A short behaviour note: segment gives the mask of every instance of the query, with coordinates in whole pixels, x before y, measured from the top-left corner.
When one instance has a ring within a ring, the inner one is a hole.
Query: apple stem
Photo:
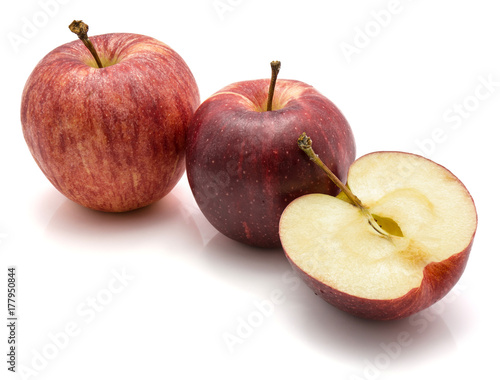
[[[84,23],[84,22],[80,20],[78,21],[74,20],[69,26],[69,28],[73,33],[77,34],[78,38],[81,40],[91,53],[95,60],[99,68],[104,68],[97,53],[94,47],[87,34],[89,29],[88,25]]]
[[[279,71],[280,71],[281,63],[280,61],[272,61],[271,63],[272,75],[269,87],[268,98],[267,107],[267,111],[272,111],[272,104],[277,78]]]
[[[305,152],[310,159],[312,161],[321,168],[334,183],[347,197],[355,206],[359,208],[366,217],[370,225],[379,233],[385,237],[390,238],[390,235],[379,226],[372,215],[362,203],[357,196],[353,194],[351,190],[345,185],[340,180],[323,162],[315,152],[312,147],[312,140],[305,132],[300,135],[297,142],[301,150]]]
[[[301,150],[305,152],[310,159],[312,161],[321,168],[340,190],[345,193],[349,200],[360,209],[365,209],[361,202],[350,190],[347,186],[343,184],[337,176],[328,168],[314,151],[312,147],[312,141],[310,137],[304,132],[300,136],[298,140],[298,144]]]

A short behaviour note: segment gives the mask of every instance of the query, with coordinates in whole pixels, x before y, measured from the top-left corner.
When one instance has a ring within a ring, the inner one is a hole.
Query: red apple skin
[[[185,171],[186,130],[200,101],[197,84],[188,66],[176,52],[160,41],[143,35],[116,33],[90,37],[105,67],[96,69],[93,57],[81,41],[77,40],[54,49],[39,62],[28,79],[22,95],[21,119],[25,140],[33,157],[50,182],[64,195],[75,202],[92,209],[111,212],[128,211],[148,205],[162,198],[173,188]]]
[[[281,246],[279,236],[279,219],[284,208],[295,198],[310,193],[338,194],[338,190],[319,168],[315,167],[297,146],[297,139],[303,131],[313,139],[316,151],[339,178],[345,179],[349,167],[355,158],[355,143],[352,131],[346,119],[335,105],[311,86],[299,81],[289,80],[277,80],[273,102],[273,111],[261,112],[267,104],[269,80],[261,80],[238,82],[223,88],[200,105],[189,128],[187,147],[187,176],[195,199],[206,218],[218,231],[230,238],[252,246],[268,248]]]
[[[427,265],[424,269],[424,275],[420,287],[411,290],[403,296],[396,299],[381,300],[361,298],[337,290],[319,281],[302,270],[287,256],[289,262],[296,273],[314,292],[324,300],[337,308],[357,317],[376,320],[392,320],[405,318],[429,307],[446,295],[459,280],[466,266],[472,245],[472,240],[468,247],[463,251],[456,254],[441,262],[434,262]]]

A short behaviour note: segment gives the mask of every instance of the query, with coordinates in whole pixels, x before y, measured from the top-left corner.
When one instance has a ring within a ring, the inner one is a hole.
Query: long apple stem
[[[267,111],[272,111],[272,105],[275,88],[276,83],[278,74],[280,70],[281,65],[281,61],[272,61],[271,63],[272,75],[269,88],[267,107]]]
[[[352,203],[361,209],[364,209],[364,207],[359,199],[352,193],[348,187],[344,185],[336,175],[328,168],[314,151],[312,147],[312,141],[310,137],[304,132],[300,136],[298,140],[298,144],[301,150],[305,152],[310,159],[312,161],[321,168],[340,190],[347,196]]]
[[[353,194],[351,190],[345,185],[340,180],[323,162],[315,152],[312,147],[312,140],[304,131],[297,140],[299,148],[304,151],[310,159],[312,161],[321,168],[334,183],[339,188],[355,206],[359,208],[366,217],[370,225],[383,236],[390,238],[389,234],[380,227],[372,215],[362,203],[357,196]]]
[[[81,40],[91,53],[95,60],[99,68],[104,68],[97,53],[94,47],[87,34],[89,29],[88,25],[81,20],[77,21],[75,20],[69,25],[69,29],[74,33],[77,34],[78,38]]]

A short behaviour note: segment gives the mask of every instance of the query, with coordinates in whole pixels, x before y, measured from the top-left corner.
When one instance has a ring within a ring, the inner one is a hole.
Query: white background
[[[62,379],[194,379],[215,376],[219,379],[294,378],[350,379],[493,378],[498,375],[498,241],[498,141],[500,124],[500,5],[494,0],[266,1],[262,0],[134,1],[5,1],[0,16],[1,39],[0,236],[0,299],[7,296],[7,266],[16,265],[18,274],[18,364],[28,374],[11,378]],[[479,226],[469,263],[458,285],[446,299],[412,318],[388,323],[361,320],[340,312],[317,297],[293,275],[282,251],[253,249],[228,240],[211,227],[197,208],[185,177],[169,195],[151,207],[121,215],[97,213],[73,204],[57,192],[38,169],[24,142],[18,113],[24,83],[37,62],[53,48],[75,39],[67,27],[73,19],[82,19],[90,25],[90,35],[113,32],[131,32],[149,35],[169,44],[186,60],[198,82],[202,100],[224,86],[235,81],[270,77],[269,61],[282,60],[281,78],[303,80],[330,98],[345,114],[356,136],[357,156],[376,150],[416,151],[447,167],[465,183],[477,203]],[[0,378],[6,378],[7,328],[0,333]],[[231,347],[224,340],[228,335],[245,337]],[[269,307],[273,295],[278,294],[280,302]],[[255,326],[250,330],[241,327],[248,320]],[[2,306],[2,325],[6,324],[6,308]],[[114,282],[117,274],[127,275],[122,282]],[[93,297],[97,299],[97,312],[91,307]],[[25,27],[30,22],[37,30]]]

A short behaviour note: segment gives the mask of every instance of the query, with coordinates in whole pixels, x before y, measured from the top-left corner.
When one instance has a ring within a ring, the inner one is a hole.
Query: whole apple
[[[187,175],[195,199],[206,218],[218,231],[232,239],[254,246],[263,247],[280,247],[279,220],[283,209],[294,199],[305,194],[317,192],[335,195],[339,190],[296,147],[296,136],[305,129],[310,136],[314,136],[317,147],[327,163],[340,178],[345,178],[349,167],[355,158],[355,143],[352,131],[346,119],[334,104],[310,85],[294,80],[276,80],[271,110],[267,111],[270,80],[262,79],[235,83],[223,88],[203,102],[196,112],[189,128],[186,157]]]
[[[97,35],[91,38],[103,67],[99,68],[88,48],[79,40],[65,44],[48,53],[37,65],[27,80],[22,96],[21,119],[25,140],[35,160],[50,182],[64,195],[75,202],[92,209],[111,212],[128,211],[148,205],[162,198],[174,187],[185,171],[186,130],[200,101],[197,84],[188,66],[176,52],[164,43],[147,36],[123,33]]]

